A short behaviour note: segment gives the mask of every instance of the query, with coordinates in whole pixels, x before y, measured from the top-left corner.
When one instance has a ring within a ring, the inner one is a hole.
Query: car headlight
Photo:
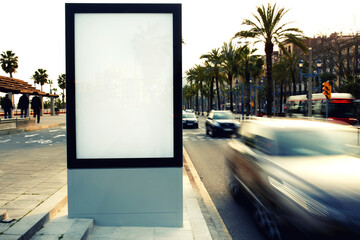
[[[268,180],[271,185],[272,186],[276,189],[295,202],[309,213],[316,215],[320,217],[328,217],[330,213],[330,209],[329,209],[325,206],[312,198],[298,189],[285,182],[281,182],[269,176],[268,175]]]

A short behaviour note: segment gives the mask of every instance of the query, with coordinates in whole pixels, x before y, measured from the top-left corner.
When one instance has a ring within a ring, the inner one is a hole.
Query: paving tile
[[[4,205],[9,201],[0,200],[0,208],[4,206],[2,205]]]
[[[76,221],[70,221],[70,220],[66,222],[53,222],[51,221],[44,226],[37,234],[40,235],[53,235],[51,234],[61,235],[65,233],[71,226]]]
[[[0,222],[0,234],[6,230],[10,227],[12,223],[4,223]]]
[[[117,228],[115,233],[114,235],[115,239],[120,240],[154,240],[154,228],[148,227],[119,227],[121,228]]]
[[[35,235],[31,238],[29,239],[32,240],[56,240],[63,239],[61,234],[57,234],[53,235]]]
[[[10,208],[25,209],[33,209],[41,203],[43,201],[38,200],[32,201],[34,200],[20,200],[16,199],[16,200],[9,202],[6,206],[6,208]]]
[[[31,194],[23,194],[19,196],[15,199],[17,200],[21,200],[24,201],[22,200],[38,201],[42,201],[48,198],[50,196],[46,195],[41,195],[35,194],[37,195]]]
[[[26,191],[26,194],[31,194],[46,195],[50,195],[58,190],[60,188],[40,188],[36,187]]]
[[[2,189],[1,188],[1,193],[4,194],[9,194],[7,193],[14,194],[21,194],[26,192],[30,189],[32,188],[27,188],[23,187],[19,188],[20,187],[14,188],[10,186],[7,187]]]
[[[5,205],[5,207],[0,209],[1,210],[6,210],[7,212],[8,218],[19,219],[21,218],[28,213],[31,209],[13,209],[7,208]]]
[[[159,228],[161,229],[155,229],[154,234],[154,240],[169,240],[167,239],[176,240],[194,240],[192,231],[188,231],[183,229],[184,228],[178,229],[174,229],[168,228],[170,229],[163,228]]]
[[[93,232],[92,230],[92,235],[95,236],[100,236],[113,237],[113,236],[115,233],[117,229],[117,227],[102,226],[100,227],[94,227]]]
[[[0,189],[0,200],[8,201],[16,199],[19,195],[19,194],[3,193],[2,194]]]

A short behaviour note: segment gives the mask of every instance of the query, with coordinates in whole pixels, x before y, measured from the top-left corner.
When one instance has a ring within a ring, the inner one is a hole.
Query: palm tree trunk
[[[214,82],[214,78],[213,76],[211,81],[210,88],[210,97],[208,111],[209,113],[213,108],[213,88]]]
[[[280,117],[282,113],[283,94],[284,96],[283,91],[284,85],[283,81],[281,81],[280,86],[280,96],[279,100],[280,108]]]
[[[296,95],[296,87],[295,76],[295,72],[293,71],[292,70],[291,75],[293,87],[293,91],[292,95]]]
[[[204,99],[203,90],[202,81],[200,84],[201,101],[201,115],[204,115]]]
[[[216,85],[217,99],[218,99],[217,104],[217,109],[220,110],[221,108],[220,97],[219,84],[218,79],[218,75],[215,79],[216,81]]]
[[[233,97],[232,82],[232,74],[229,74],[228,79],[229,77],[229,81],[230,95],[230,102],[229,100],[230,104],[230,111],[233,112]]]
[[[197,112],[198,115],[200,111],[199,110],[199,95],[197,91],[196,98],[196,104],[195,102],[196,106],[195,105],[196,109],[195,111]]]
[[[273,84],[272,79],[272,62],[273,46],[274,46],[272,42],[266,42],[265,46],[266,60],[267,69],[266,67],[267,86],[266,90],[267,110],[267,115],[270,116],[271,116],[272,112],[272,105],[273,101],[272,92],[272,88]]]

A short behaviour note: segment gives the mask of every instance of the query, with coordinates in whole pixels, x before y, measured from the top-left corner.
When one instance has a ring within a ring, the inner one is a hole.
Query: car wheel
[[[209,135],[209,129],[206,125],[206,135]]]
[[[275,219],[273,218],[272,214],[261,205],[260,204],[256,204],[255,206],[255,210],[254,217],[258,225],[270,239],[275,240],[280,240],[282,239],[278,226]]]
[[[239,197],[242,194],[240,194],[242,190],[239,183],[238,182],[232,173],[231,173],[227,180],[227,186],[231,193],[235,198],[235,199]]]
[[[209,133],[209,135],[214,138],[215,136],[216,138],[216,136],[213,129],[209,127],[209,131],[208,129]]]

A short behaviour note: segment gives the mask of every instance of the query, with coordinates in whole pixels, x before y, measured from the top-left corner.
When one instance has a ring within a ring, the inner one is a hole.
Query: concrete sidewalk
[[[87,239],[91,240],[102,239],[125,239],[132,240],[145,239],[160,240],[164,239],[195,240],[226,239],[231,239],[211,199],[208,195],[184,148],[183,195],[183,228],[143,227],[109,227],[97,226],[92,219],[68,219],[67,214],[67,178],[66,155],[66,146],[49,146],[49,147],[30,150],[18,150],[14,157],[14,151],[1,151],[0,166],[0,240],[27,239],[37,240],[44,239],[50,240],[55,239]],[[46,115],[41,118],[40,123],[26,129],[18,129],[18,132],[61,126],[66,124],[66,114],[52,116]],[[0,139],[6,137],[0,135]]]

